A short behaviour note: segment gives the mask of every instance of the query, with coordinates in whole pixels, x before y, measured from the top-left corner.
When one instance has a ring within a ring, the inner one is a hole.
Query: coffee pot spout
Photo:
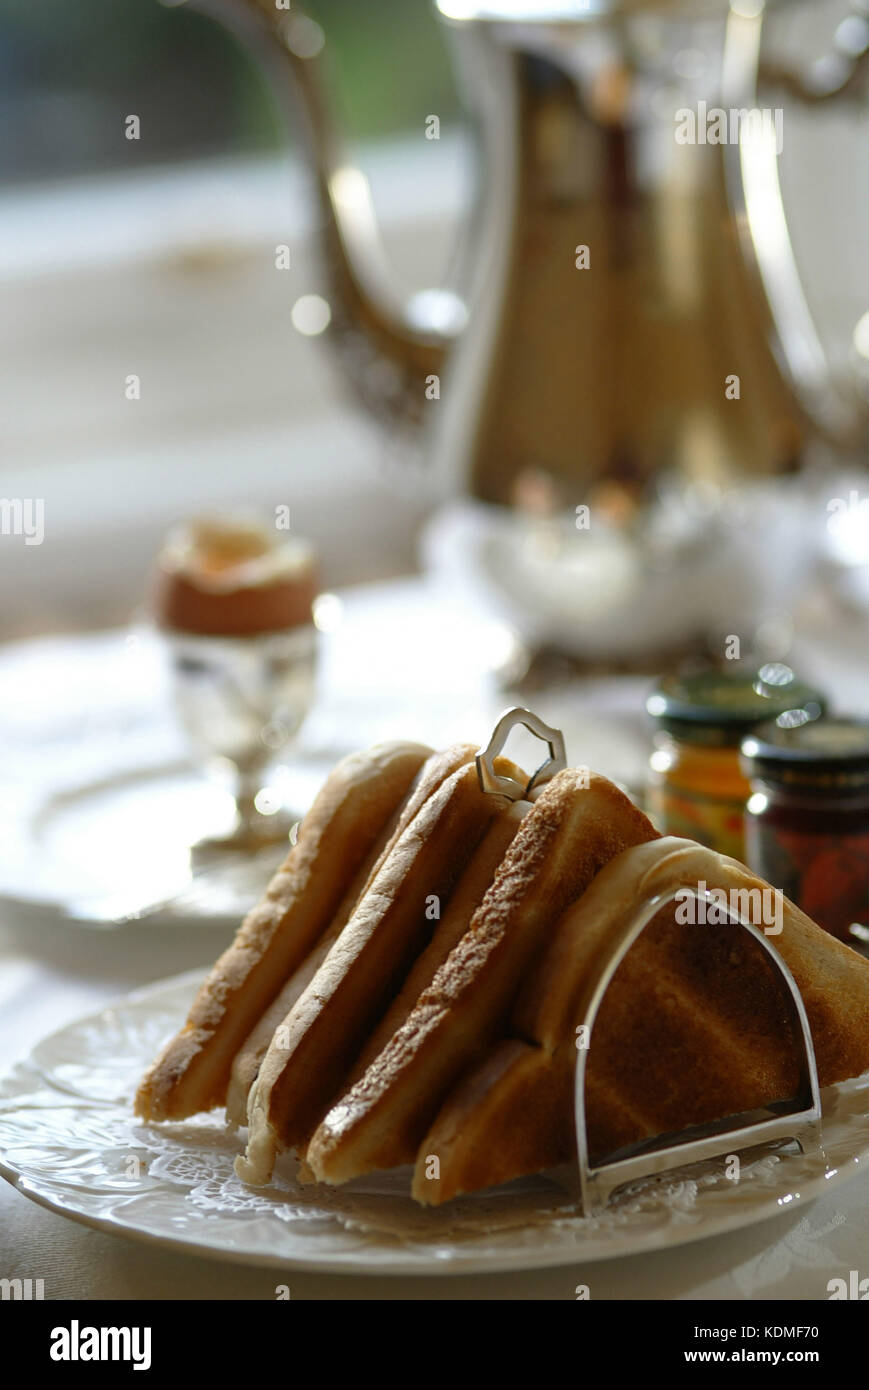
[[[268,0],[192,0],[194,7],[213,16],[258,51],[278,105],[285,109],[289,103],[293,131],[301,136],[304,153],[315,180],[321,219],[320,238],[329,308],[328,334],[344,362],[346,376],[368,410],[394,424],[417,424],[423,419],[423,406],[438,389],[446,354],[466,322],[467,313],[462,298],[447,288],[402,295],[382,243],[368,180],[350,161],[328,100],[319,57],[324,40],[321,28],[292,1]]]

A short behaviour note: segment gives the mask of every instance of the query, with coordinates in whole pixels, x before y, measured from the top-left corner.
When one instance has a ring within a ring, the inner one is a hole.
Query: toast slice
[[[731,923],[692,925],[679,922],[671,903],[648,924],[613,976],[592,1029],[586,1074],[587,1135],[592,1162],[652,1136],[746,1112],[793,1096],[798,1087],[800,1040],[781,980],[758,943]],[[562,916],[540,965],[518,996],[510,1017],[511,1038],[499,1040],[450,1093],[420,1147],[413,1184],[416,1199],[429,1205],[575,1159],[573,1082],[576,1054],[575,1026],[583,1021],[602,958],[639,906],[649,898],[692,883],[736,892],[769,889],[742,865],[690,841],[667,837],[625,850],[600,872],[584,895]],[[769,938],[790,969],[802,995],[810,1025],[821,1086],[859,1074],[869,1066],[869,962],[821,930],[791,903],[782,898],[782,932]]]
[[[134,1106],[143,1120],[181,1119],[225,1102],[232,1064],[237,1052],[290,976],[297,970],[343,906],[354,878],[361,888],[377,857],[393,834],[412,785],[432,750],[417,744],[395,741],[343,759],[330,774],[299,829],[297,841],[272,879],[263,899],[246,917],[233,942],[216,963],[198,993],[184,1027],[168,1043],[140,1083]]]

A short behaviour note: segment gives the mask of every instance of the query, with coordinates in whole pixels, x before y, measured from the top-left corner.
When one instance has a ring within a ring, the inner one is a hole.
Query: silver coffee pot
[[[442,489],[497,503],[514,502],[529,476],[545,482],[554,506],[571,506],[603,483],[640,503],[664,469],[707,482],[793,471],[800,465],[809,439],[820,436],[847,450],[864,437],[869,411],[857,382],[833,374],[808,309],[790,241],[779,180],[782,102],[848,102],[861,95],[869,48],[869,24],[856,12],[831,35],[829,53],[803,73],[762,60],[764,15],[785,0],[544,0],[436,0],[451,33],[462,87],[478,123],[481,179],[472,224],[476,255],[463,297],[444,289],[401,298],[382,250],[366,178],[348,162],[325,98],[313,25],[292,0],[202,0],[202,5],[260,45],[279,89],[299,106],[322,206],[333,338],[362,401],[388,421],[431,426],[427,445]],[[428,408],[436,379],[438,408]]]

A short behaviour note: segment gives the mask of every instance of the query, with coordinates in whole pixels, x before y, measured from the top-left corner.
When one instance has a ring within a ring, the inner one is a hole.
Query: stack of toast
[[[326,780],[280,870],[204,983],[180,1032],[169,1041],[140,1084],[135,1109],[145,1120],[176,1120],[223,1105],[230,1125],[247,1126],[247,1144],[236,1170],[247,1183],[268,1184],[278,1152],[296,1152],[302,1177],[332,1184],[411,1163],[413,1198],[432,1205],[570,1161],[575,1155],[573,1091],[577,1029],[597,959],[614,927],[651,896],[688,881],[730,890],[759,884],[742,865],[687,841],[663,837],[615,784],[587,770],[564,768],[529,802],[482,790],[471,744],[440,751],[397,741],[342,760]],[[780,977],[758,942],[731,924],[682,926],[672,904],[661,909],[622,962],[605,995],[593,1027],[586,1077],[587,1134],[592,1161],[652,1137],[791,1098],[800,1085],[799,1041]],[[796,980],[806,1008],[822,1087],[869,1068],[869,964],[785,902],[783,929],[774,943]],[[529,778],[506,759],[495,759],[495,770],[527,787]]]

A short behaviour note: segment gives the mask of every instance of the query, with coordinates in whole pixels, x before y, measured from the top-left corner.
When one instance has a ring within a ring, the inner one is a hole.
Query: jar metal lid
[[[798,712],[802,722],[814,721],[824,712],[826,701],[821,692],[797,679],[792,670],[782,663],[769,663],[756,670],[730,672],[718,669],[664,677],[646,701],[646,709],[661,729],[688,743],[701,745],[738,747],[745,736],[760,724],[792,711]]]
[[[848,794],[869,789],[869,720],[839,717],[799,723],[788,721],[787,716],[760,727],[741,742],[742,767],[749,777],[782,786],[797,786],[804,789]]]

